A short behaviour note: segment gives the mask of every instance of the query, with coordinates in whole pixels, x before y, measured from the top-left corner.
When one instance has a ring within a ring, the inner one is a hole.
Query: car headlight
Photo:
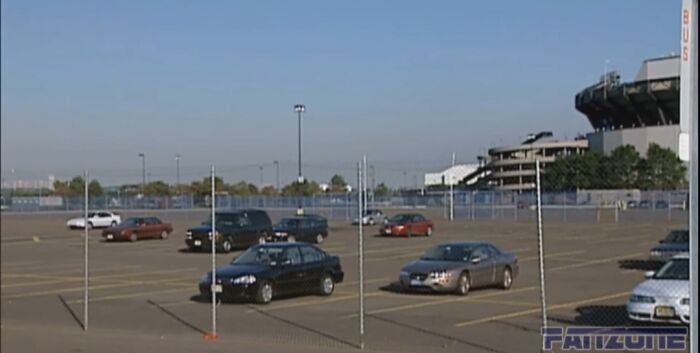
[[[429,276],[430,276],[431,279],[435,279],[442,280],[448,279],[451,275],[450,273],[445,270],[438,270],[436,271],[432,271]]]
[[[681,301],[681,305],[688,306],[690,305],[690,301],[689,298],[682,298]]]
[[[635,303],[648,303],[652,304],[656,302],[654,298],[650,296],[640,295],[633,294],[630,298],[630,302]]]
[[[651,251],[650,252],[650,256],[657,257],[655,256],[660,256],[661,254],[661,252],[657,250],[653,250]]]
[[[276,232],[275,235],[278,236],[285,236],[288,234],[285,232]]]
[[[244,275],[231,280],[231,283],[236,284],[252,284],[256,282],[256,277],[253,275]]]
[[[193,233],[191,232],[193,231],[189,230],[186,232],[186,236],[189,237],[191,237]]]

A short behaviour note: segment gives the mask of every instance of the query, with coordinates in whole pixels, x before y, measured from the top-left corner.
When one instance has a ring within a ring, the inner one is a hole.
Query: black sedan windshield
[[[670,261],[659,270],[653,278],[655,279],[684,280],[689,280],[689,259],[677,259]]]
[[[254,247],[250,248],[234,260],[231,264],[246,265],[260,265],[275,266],[281,259],[285,249],[282,247]]]
[[[469,257],[471,253],[471,248],[463,246],[446,245],[442,245],[433,248],[427,251],[424,256],[421,257],[421,260],[430,261],[466,261]]]
[[[669,233],[664,242],[669,243],[689,243],[689,232],[687,231],[676,230]]]

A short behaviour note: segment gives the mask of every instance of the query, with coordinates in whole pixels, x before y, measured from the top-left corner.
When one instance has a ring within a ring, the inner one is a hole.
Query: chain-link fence
[[[679,221],[687,218],[687,208],[688,192],[684,190],[669,191],[605,190],[553,193],[544,193],[542,197],[543,215],[547,220],[567,222],[574,221],[606,223],[649,221]],[[513,192],[482,190],[466,191],[459,190],[454,192],[454,218],[465,220],[491,220],[508,221],[535,220],[535,192]],[[312,213],[320,214],[330,219],[355,219],[357,210],[357,193],[323,194],[309,196],[248,196],[216,195],[216,206],[221,209],[241,209],[248,208],[271,209],[295,209],[300,206]],[[127,210],[188,210],[208,208],[211,203],[210,197],[195,195],[137,197],[103,196],[90,198],[90,209]],[[368,207],[375,209],[408,208],[421,208],[442,209],[444,218],[449,218],[450,198],[449,192],[409,193],[393,196],[372,197],[368,201]],[[8,197],[4,199],[3,211],[12,212],[66,211],[82,210],[83,198],[49,196],[45,197]]]

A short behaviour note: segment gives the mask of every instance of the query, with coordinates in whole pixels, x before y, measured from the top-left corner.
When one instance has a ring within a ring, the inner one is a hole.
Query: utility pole
[[[276,173],[276,189],[279,193],[280,186],[279,169],[279,161],[276,160],[272,163],[275,165]]]

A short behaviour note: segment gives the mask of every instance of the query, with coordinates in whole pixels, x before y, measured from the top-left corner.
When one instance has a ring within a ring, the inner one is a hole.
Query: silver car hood
[[[638,295],[642,295],[654,297],[667,297],[682,298],[689,297],[690,289],[688,280],[667,280],[649,279],[639,284],[633,289],[632,293]]]
[[[402,271],[405,271],[413,273],[428,273],[434,270],[452,270],[463,267],[467,264],[465,262],[447,261],[435,261],[417,260],[410,263],[403,267]]]

